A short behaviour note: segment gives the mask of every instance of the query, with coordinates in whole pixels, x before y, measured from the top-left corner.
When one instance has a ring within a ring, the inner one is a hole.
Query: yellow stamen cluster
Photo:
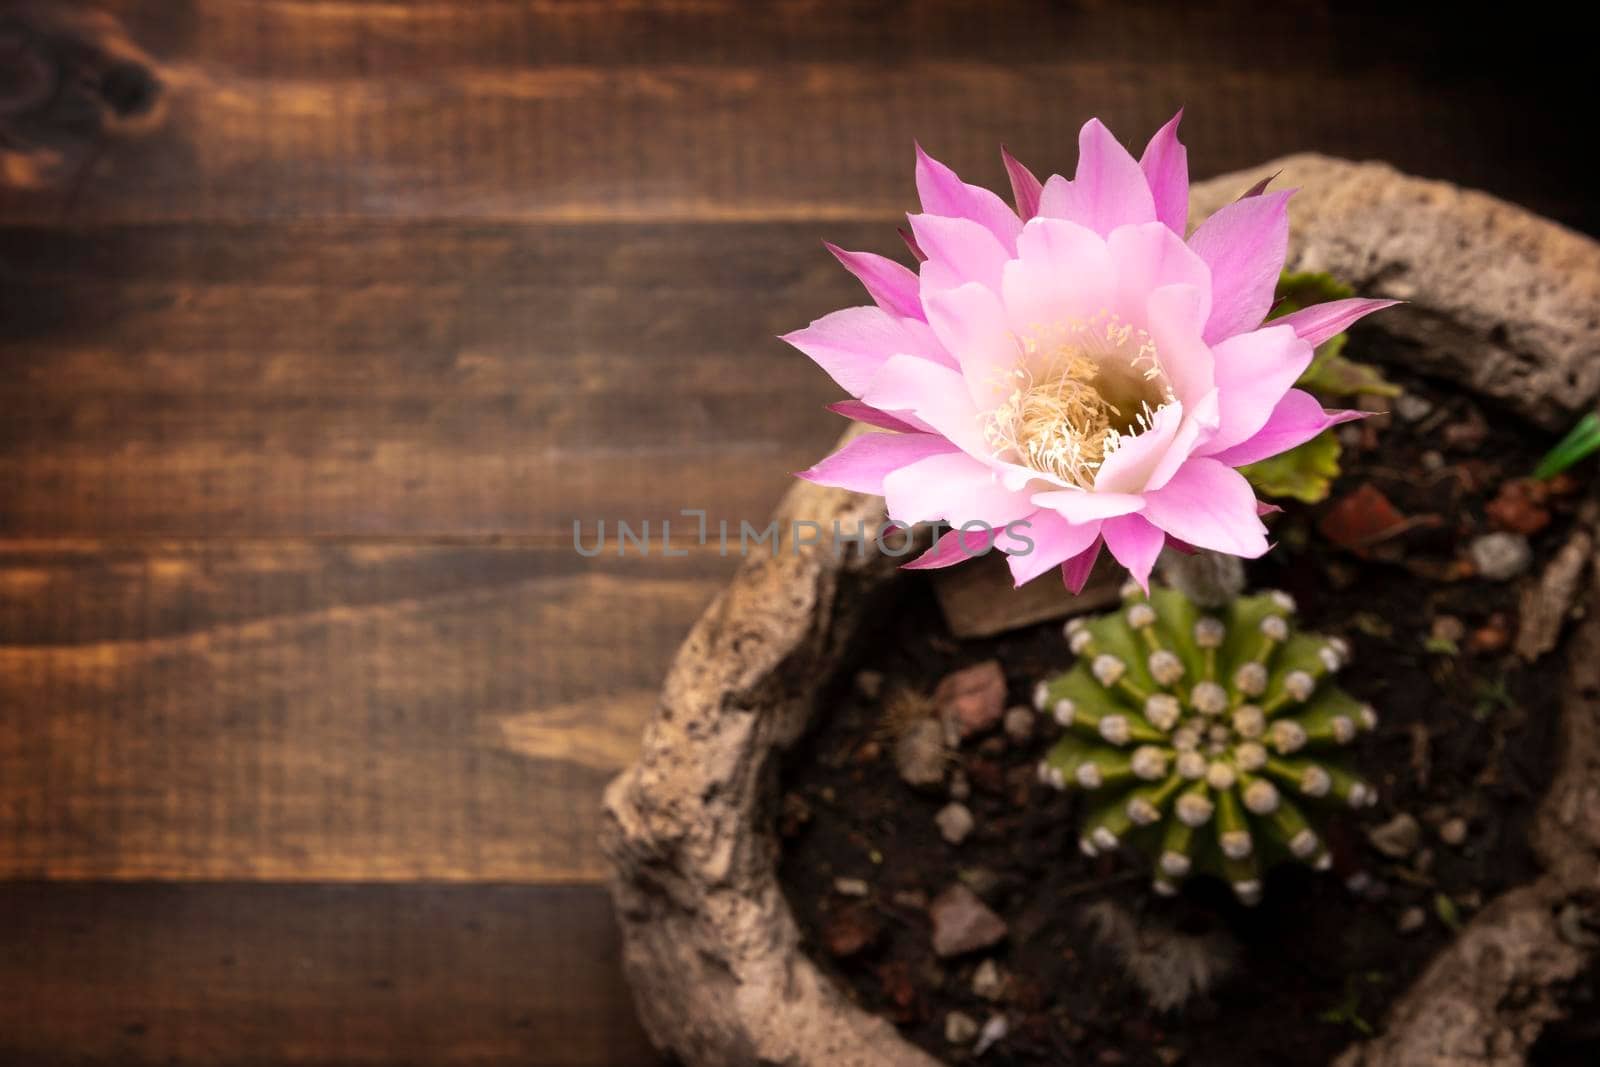
[[[1020,340],[1021,361],[1005,378],[1006,398],[992,414],[985,429],[986,438],[999,456],[1052,476],[1068,484],[1091,488],[1100,465],[1125,439],[1149,429],[1158,410],[1171,399],[1156,349],[1147,331],[1139,329],[1104,311],[1086,321],[1075,321],[1064,327],[1036,330]]]

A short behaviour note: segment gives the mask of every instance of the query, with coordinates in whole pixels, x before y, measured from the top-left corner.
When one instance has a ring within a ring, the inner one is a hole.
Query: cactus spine
[[[1293,599],[1280,592],[1237,598],[1216,608],[1201,608],[1177,590],[1154,587],[1148,596],[1130,582],[1118,613],[1070,620],[1064,633],[1078,661],[1069,671],[1036,687],[1035,704],[1067,730],[1039,765],[1040,780],[1059,788],[1085,791],[1090,799],[1078,844],[1090,856],[1130,843],[1151,857],[1156,891],[1168,895],[1191,873],[1221,875],[1246,905],[1260,899],[1262,869],[1289,858],[1323,870],[1331,862],[1314,820],[1329,803],[1360,807],[1376,802],[1376,792],[1341,763],[1339,749],[1376,726],[1376,713],[1333,684],[1332,677],[1350,657],[1344,641],[1295,631]]]

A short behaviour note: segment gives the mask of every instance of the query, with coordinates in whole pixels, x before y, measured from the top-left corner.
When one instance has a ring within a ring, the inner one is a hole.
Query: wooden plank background
[[[10,1063],[651,1064],[621,983],[595,839],[598,790],[629,757],[672,649],[734,565],[711,549],[676,558],[579,557],[571,523],[673,518],[681,507],[754,522],[838,431],[825,378],[773,336],[857,298],[818,241],[896,253],[892,223],[911,204],[910,139],[995,186],[1000,141],[1043,170],[1070,168],[1076,127],[1092,113],[1139,141],[1183,103],[1194,173],[1204,176],[1301,148],[1369,158],[1487,188],[1586,230],[1600,228],[1592,185],[1572,161],[1578,69],[1525,29],[1348,4],[840,3],[208,0],[0,3],[0,944],[0,1059]]]

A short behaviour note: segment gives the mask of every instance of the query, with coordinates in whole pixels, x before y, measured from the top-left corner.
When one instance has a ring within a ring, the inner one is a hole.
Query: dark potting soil
[[[1071,665],[1058,621],[972,642],[952,639],[925,576],[905,576],[897,601],[865,628],[858,659],[828,685],[815,728],[784,760],[776,821],[783,847],[780,876],[813,956],[854,1002],[893,1021],[907,1038],[947,1062],[975,1060],[971,1026],[946,1039],[950,1012],[1005,1031],[980,1056],[984,1064],[1320,1065],[1380,1025],[1386,1010],[1460,926],[1494,897],[1538,873],[1526,833],[1551,772],[1563,659],[1559,649],[1528,666],[1512,653],[1521,588],[1563,543],[1580,502],[1577,478],[1558,481],[1552,492],[1520,482],[1551,442],[1512,417],[1430,382],[1404,379],[1407,417],[1385,416],[1347,429],[1343,468],[1328,501],[1313,507],[1289,502],[1272,523],[1275,550],[1247,567],[1252,588],[1284,588],[1296,598],[1304,629],[1347,638],[1355,652],[1340,684],[1379,709],[1380,728],[1357,742],[1353,760],[1382,793],[1375,808],[1334,814],[1327,830],[1336,865],[1329,873],[1284,866],[1269,873],[1261,905],[1242,908],[1222,884],[1194,878],[1174,900],[1156,896],[1138,855],[1084,857],[1076,846],[1080,799],[1038,784],[1035,766],[1061,733],[1049,716],[1037,716],[1032,739],[1021,743],[1000,729],[967,740],[952,756],[950,776],[966,779],[975,829],[959,846],[946,843],[933,818],[951,799],[947,789],[916,791],[897,775],[892,754],[895,693],[929,694],[950,671],[994,658],[1004,670],[1009,705],[1027,705],[1035,683]],[[958,881],[972,889],[1006,924],[1006,936],[991,948],[950,959],[934,955],[926,903]],[[1197,941],[1208,959],[1231,961],[1224,976],[1178,1009],[1158,1011],[1130,973],[1167,968]],[[1527,533],[1534,561],[1521,579],[1491,582],[1463,562],[1476,536],[1510,528]],[[1404,813],[1423,828],[1416,850],[1396,860],[1371,847],[1366,835]],[[981,965],[992,987],[973,991]]]

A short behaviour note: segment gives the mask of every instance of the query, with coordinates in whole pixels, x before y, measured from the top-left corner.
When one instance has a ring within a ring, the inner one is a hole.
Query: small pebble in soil
[[[1436,472],[1442,469],[1446,462],[1443,454],[1435,450],[1429,450],[1422,453],[1420,457],[1420,464],[1425,471]]]
[[[1002,1015],[994,1015],[989,1018],[983,1026],[973,1050],[976,1056],[981,1056],[1009,1034],[1009,1023],[1006,1017]]]
[[[1427,918],[1425,910],[1420,907],[1413,906],[1406,909],[1402,912],[1397,922],[1397,928],[1400,933],[1407,934],[1413,933],[1419,930],[1426,924]]]
[[[1427,399],[1418,395],[1410,393],[1404,393],[1393,400],[1393,408],[1395,412],[1402,420],[1413,423],[1421,421],[1429,416],[1434,410],[1434,404]]]
[[[1421,835],[1421,827],[1417,820],[1408,813],[1400,813],[1387,822],[1369,831],[1368,838],[1373,847],[1385,856],[1398,859],[1408,856],[1417,848]]]
[[[932,927],[932,946],[937,956],[947,958],[990,947],[1006,937],[1007,925],[967,885],[957,884],[947,889],[931,902],[928,909]]]
[[[1459,846],[1464,843],[1468,835],[1468,822],[1459,816],[1448,820],[1439,827],[1438,834],[1441,841],[1450,846]]]
[[[1031,708],[1018,705],[1005,711],[1003,726],[1005,734],[1016,744],[1027,744],[1032,738],[1035,727],[1035,714]]]
[[[868,896],[870,889],[868,884],[864,879],[847,877],[837,877],[833,883],[834,891],[841,896],[858,898]]]
[[[935,821],[944,840],[953,845],[959,845],[969,836],[974,827],[974,817],[966,805],[958,802],[952,802],[941,809],[935,816]]]
[[[1543,483],[1527,479],[1511,479],[1501,485],[1495,498],[1485,506],[1485,512],[1490,521],[1497,529],[1532,536],[1544,529],[1551,522],[1551,513],[1543,506],[1548,497],[1548,489]]]
[[[855,955],[876,941],[881,931],[877,922],[871,912],[861,905],[851,905],[836,912],[827,919],[823,932],[824,945],[831,956],[843,958]]]
[[[965,801],[971,796],[971,785],[966,775],[961,770],[956,770],[951,775],[948,787],[948,794],[951,799],[957,801]]]
[[[946,1015],[944,1027],[945,1040],[952,1045],[968,1045],[978,1036],[979,1025],[971,1016],[959,1011],[951,1011]]]
[[[1441,613],[1433,618],[1430,628],[1430,640],[1437,642],[1447,642],[1451,644],[1457,644],[1464,638],[1466,631],[1462,620],[1455,616]]]
[[[994,727],[1002,717],[1006,692],[1004,675],[998,660],[989,660],[944,676],[935,689],[933,701],[941,720],[953,725],[962,740]]]
[[[859,695],[865,699],[871,701],[878,699],[882,692],[885,679],[883,672],[873,670],[862,670],[855,675],[855,688]]]
[[[1006,977],[993,959],[985,959],[979,964],[974,973],[972,981],[972,992],[977,996],[986,1000],[1000,1000],[1005,990]]]
[[[1508,532],[1496,532],[1476,537],[1469,546],[1468,554],[1478,573],[1490,581],[1507,581],[1518,576],[1527,570],[1532,561],[1532,552],[1526,537],[1522,535]]]
[[[925,789],[936,787],[943,783],[948,758],[943,727],[932,718],[918,720],[909,724],[895,742],[894,751],[895,765],[901,779],[914,788]]]
[[[1508,620],[1504,613],[1496,612],[1481,626],[1473,630],[1469,642],[1469,648],[1474,652],[1480,654],[1491,654],[1503,650],[1510,641],[1510,629]]]

